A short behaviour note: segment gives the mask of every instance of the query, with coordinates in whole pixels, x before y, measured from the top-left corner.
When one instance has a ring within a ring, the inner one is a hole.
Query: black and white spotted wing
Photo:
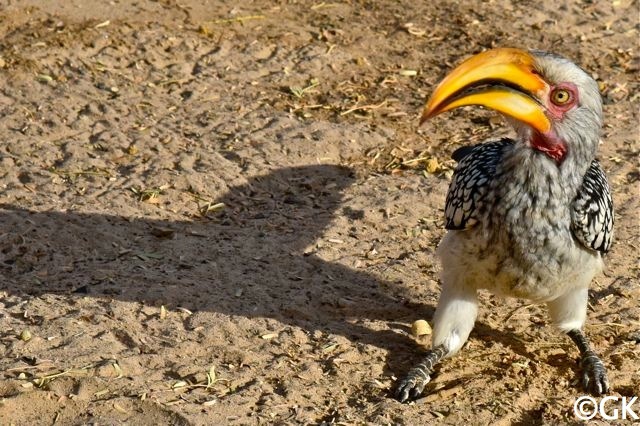
[[[572,205],[572,220],[571,227],[575,238],[587,247],[604,253],[608,252],[612,242],[614,221],[614,212],[610,189],[606,176],[598,161],[594,160],[584,176],[582,185]]]
[[[451,230],[460,230],[468,228],[476,224],[478,219],[478,215],[491,181],[494,177],[497,165],[502,161],[504,151],[513,146],[513,141],[506,139],[498,141],[463,147],[455,151],[451,157],[459,163],[455,171],[447,194],[445,208],[445,228]]]

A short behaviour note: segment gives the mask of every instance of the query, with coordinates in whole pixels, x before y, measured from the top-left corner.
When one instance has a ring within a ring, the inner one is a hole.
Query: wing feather
[[[571,229],[576,239],[586,247],[604,253],[609,251],[613,239],[614,211],[610,188],[605,174],[597,160],[593,160],[583,179],[582,186],[573,202],[571,212]]]
[[[472,146],[465,146],[455,151],[452,156],[459,163],[455,171],[447,194],[445,206],[445,228],[451,230],[460,230],[470,228],[478,222],[478,216],[491,181],[495,174],[496,168],[501,161],[505,150],[513,145],[513,141],[505,138],[499,141],[484,143]]]

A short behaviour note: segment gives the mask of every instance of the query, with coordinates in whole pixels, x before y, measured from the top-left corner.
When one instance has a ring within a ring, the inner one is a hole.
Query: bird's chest
[[[480,240],[479,258],[485,260],[486,273],[495,277],[480,285],[500,294],[539,300],[551,299],[565,292],[572,283],[567,278],[579,273],[583,256],[582,249],[575,244],[570,228],[571,219],[569,201],[553,191],[527,191],[525,185],[515,185],[510,189],[510,183],[504,183],[500,189],[496,189],[493,204],[485,211],[476,241]]]

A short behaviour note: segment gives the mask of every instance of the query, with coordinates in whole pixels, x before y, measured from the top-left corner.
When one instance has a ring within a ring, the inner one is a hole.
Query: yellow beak
[[[466,60],[456,68],[438,85],[423,112],[420,123],[441,113],[459,107],[469,105],[480,105],[497,111],[522,122],[543,133],[551,129],[551,123],[545,113],[545,109],[536,99],[544,96],[549,89],[547,83],[535,72],[533,56],[522,50],[510,48],[499,48],[480,53]]]

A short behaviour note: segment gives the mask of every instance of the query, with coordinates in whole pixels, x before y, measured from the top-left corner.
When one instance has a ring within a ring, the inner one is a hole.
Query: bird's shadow
[[[246,185],[232,188],[218,200],[226,206],[211,218],[191,221],[173,221],[124,217],[98,213],[78,213],[71,210],[37,212],[6,204],[0,207],[0,264],[7,291],[19,295],[63,294],[69,297],[90,297],[131,301],[254,318],[270,318],[312,332],[316,331],[343,336],[351,341],[374,345],[387,351],[386,374],[404,373],[415,357],[416,345],[407,335],[391,327],[385,330],[373,330],[365,324],[367,320],[380,320],[392,324],[400,318],[432,318],[433,306],[412,303],[401,286],[383,281],[369,273],[327,261],[314,254],[314,248],[331,222],[341,215],[351,222],[362,220],[362,212],[344,208],[342,202],[343,193],[355,180],[350,169],[329,164],[279,169],[267,175],[252,178]]]

